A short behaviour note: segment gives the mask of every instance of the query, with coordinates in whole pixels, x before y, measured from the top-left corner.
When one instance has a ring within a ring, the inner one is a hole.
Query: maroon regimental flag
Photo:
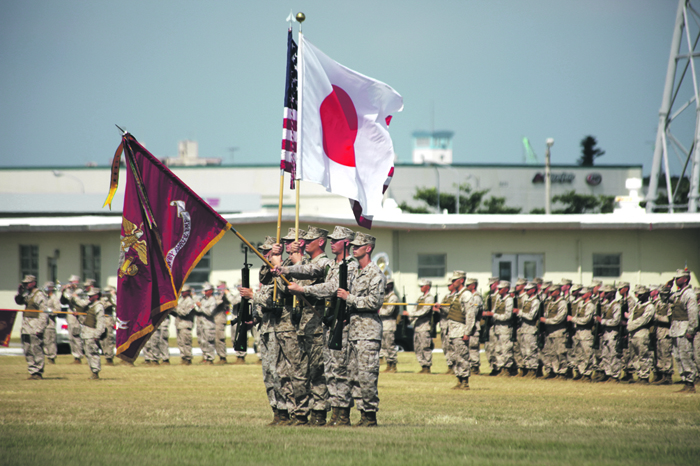
[[[180,291],[190,273],[205,253],[219,241],[231,225],[149,152],[130,134],[126,133],[114,158],[121,157],[121,148],[125,154],[127,179],[122,220],[117,295],[117,356],[124,360],[134,361],[152,333],[168,315],[170,309],[176,306]],[[118,176],[118,162],[117,175],[112,177],[113,186]]]
[[[16,311],[10,311],[0,310],[0,345],[5,347],[9,346],[10,339],[13,326],[18,312]]]

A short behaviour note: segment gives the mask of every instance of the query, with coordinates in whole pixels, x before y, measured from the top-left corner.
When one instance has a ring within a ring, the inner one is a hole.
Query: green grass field
[[[688,465],[700,464],[700,395],[675,394],[681,385],[663,387],[533,380],[482,376],[471,377],[471,392],[452,391],[455,377],[437,374],[421,376],[413,353],[400,353],[397,374],[381,374],[379,381],[380,409],[377,428],[266,427],[272,416],[263,388],[261,370],[254,355],[246,366],[180,366],[177,357],[171,366],[154,367],[117,365],[103,368],[99,381],[90,381],[88,365],[72,365],[71,355],[59,356],[56,365],[46,365],[44,381],[28,381],[25,360],[21,357],[0,357],[0,465],[219,465],[375,464],[382,465],[544,464],[549,465],[571,464]],[[446,371],[443,355],[435,354],[433,372]],[[353,423],[360,415],[353,409]]]

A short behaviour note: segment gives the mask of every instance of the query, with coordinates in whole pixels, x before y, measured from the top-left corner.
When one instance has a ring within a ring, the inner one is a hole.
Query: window
[[[99,245],[81,245],[81,275],[83,280],[90,279],[94,279],[97,287],[99,287],[101,282],[101,276],[100,272],[101,268],[101,250]]]
[[[211,250],[209,250],[201,259],[192,271],[188,277],[187,282],[189,285],[194,286],[208,282],[212,266],[211,261]]]
[[[444,277],[446,272],[446,254],[418,254],[418,278],[429,277]]]
[[[38,281],[38,273],[39,269],[38,262],[38,245],[20,245],[20,279],[29,274],[36,276]]]
[[[621,254],[593,254],[593,277],[619,277],[621,274]]]

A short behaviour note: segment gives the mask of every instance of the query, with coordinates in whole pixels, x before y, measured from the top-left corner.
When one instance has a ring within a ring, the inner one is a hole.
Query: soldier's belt
[[[589,322],[590,323],[588,323],[584,325],[576,325],[576,330],[591,330],[594,328],[594,324]]]
[[[497,326],[511,326],[509,321],[497,321],[492,325]]]
[[[377,314],[378,311],[374,310],[366,309],[353,309],[348,311],[351,314]],[[394,320],[394,318],[392,318],[388,320]]]
[[[670,329],[671,323],[669,322],[660,322],[658,321],[654,324],[659,328],[666,328]]]

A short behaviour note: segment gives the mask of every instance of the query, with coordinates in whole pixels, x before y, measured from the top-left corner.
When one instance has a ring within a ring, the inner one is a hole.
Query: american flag
[[[297,102],[298,98],[297,91],[298,80],[297,67],[297,45],[292,38],[292,30],[289,28],[288,37],[287,70],[286,77],[284,111],[281,162],[281,169],[291,173],[290,188],[294,190],[294,181],[296,177],[297,130]]]

